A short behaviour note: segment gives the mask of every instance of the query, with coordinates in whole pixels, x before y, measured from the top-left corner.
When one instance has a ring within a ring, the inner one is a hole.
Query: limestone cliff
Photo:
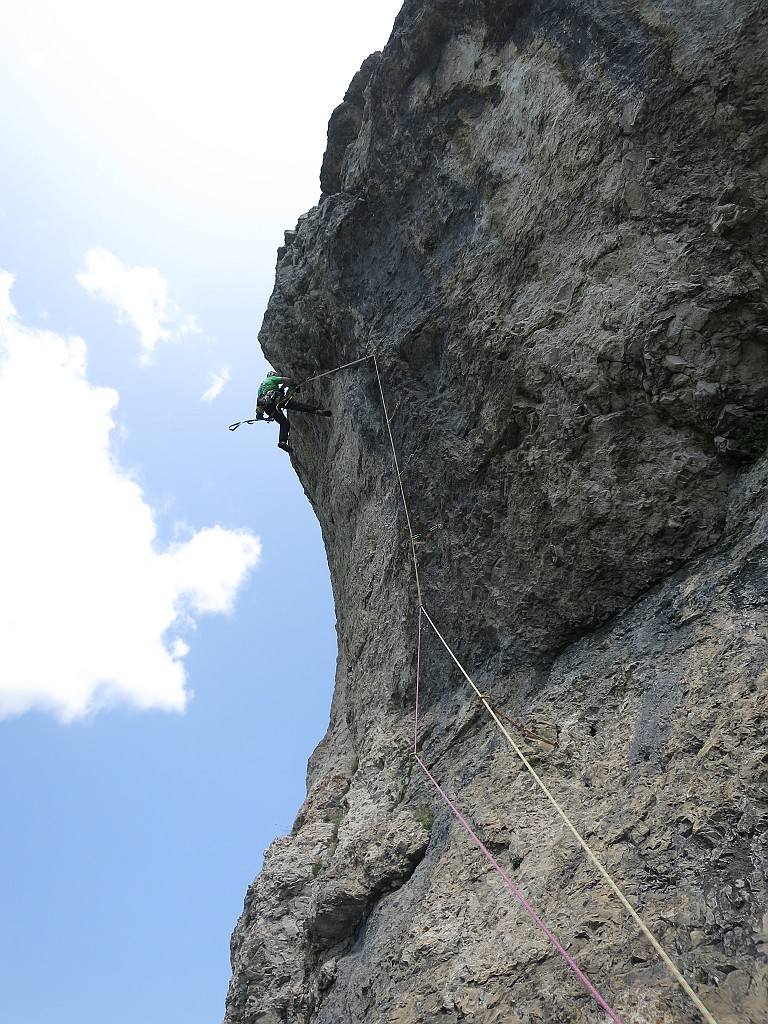
[[[424,605],[477,683],[510,717],[559,733],[559,747],[528,743],[536,768],[721,1024],[763,1024],[768,1018],[767,784],[768,600],[768,287],[765,280],[768,77],[766,11],[760,0],[592,0],[406,0],[385,50],[368,58],[331,120],[320,201],[286,237],[260,339],[276,368],[302,379],[376,351],[414,530]],[[417,600],[410,545],[373,365],[370,361],[310,384],[304,395],[334,409],[332,421],[296,421],[294,463],[322,527],[336,602],[339,656],[329,730],[309,763],[308,795],[291,834],[272,843],[234,934],[226,1024],[421,1024],[426,1021],[573,1024],[606,1019],[412,764]],[[700,1016],[590,866],[434,637],[427,637],[422,660],[421,753],[504,867],[626,1024],[693,1024]]]

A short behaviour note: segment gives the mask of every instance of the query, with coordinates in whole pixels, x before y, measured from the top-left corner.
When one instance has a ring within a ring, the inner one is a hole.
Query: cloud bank
[[[151,362],[155,347],[159,341],[175,341],[190,333],[201,333],[193,316],[182,317],[179,307],[170,299],[168,282],[152,267],[126,267],[117,256],[102,248],[95,248],[87,252],[85,270],[77,275],[78,282],[91,294],[105,299],[116,307],[119,323],[129,323],[139,331],[141,349],[140,364],[147,365]]]
[[[141,489],[118,464],[110,440],[118,394],[113,389],[91,386],[86,375],[86,342],[23,326],[9,296],[14,276],[0,270],[0,476],[4,492],[0,516],[0,718],[36,709],[48,711],[67,721],[105,707],[126,704],[142,709],[182,710],[189,698],[183,659],[189,648],[181,635],[198,614],[231,612],[238,590],[260,558],[260,542],[251,533],[213,526],[165,550],[158,550],[153,511],[144,500]]]

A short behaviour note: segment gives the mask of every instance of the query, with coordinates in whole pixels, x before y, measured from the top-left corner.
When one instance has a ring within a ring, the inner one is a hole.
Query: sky
[[[336,655],[333,602],[319,527],[277,438],[275,425],[227,426],[252,415],[257,387],[268,367],[255,340],[273,283],[276,250],[301,214],[316,203],[328,119],[366,55],[385,44],[401,1],[288,0],[278,5],[169,0],[3,0],[0,20],[0,482],[0,1021],[9,1024],[208,1024],[221,1021],[229,975],[229,938],[267,845],[289,829],[304,796],[306,760],[327,727]]]

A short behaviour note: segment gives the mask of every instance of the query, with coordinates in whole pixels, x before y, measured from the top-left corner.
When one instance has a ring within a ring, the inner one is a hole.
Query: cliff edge
[[[339,655],[328,733],[309,762],[308,794],[290,835],[272,843],[234,932],[226,1024],[592,1023],[606,1017],[472,844],[412,758],[418,598],[409,536],[379,391],[378,366],[413,531],[423,605],[493,706],[559,745],[519,739],[538,772],[720,1024],[763,1024],[768,1018],[768,579],[768,309],[767,305],[768,15],[760,0],[540,2],[518,0],[406,0],[386,48],[367,59],[330,122],[320,202],[287,233],[259,340],[278,371],[302,380],[374,353],[377,357],[315,381],[300,396],[334,409],[331,421],[295,420],[293,461],[322,527],[336,605]],[[626,1024],[692,1024],[703,1019],[593,869],[432,633],[421,652],[419,753],[539,914]]]

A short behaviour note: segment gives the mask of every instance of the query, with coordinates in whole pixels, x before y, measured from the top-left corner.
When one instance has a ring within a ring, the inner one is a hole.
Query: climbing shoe
[[[287,452],[290,453],[294,450],[287,442],[278,442],[278,447]]]

